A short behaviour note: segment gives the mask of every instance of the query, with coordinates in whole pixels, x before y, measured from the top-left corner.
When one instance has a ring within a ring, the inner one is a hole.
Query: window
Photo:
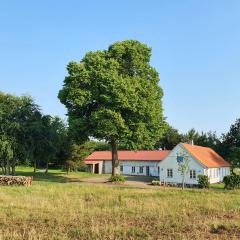
[[[120,165],[120,171],[123,172],[123,167],[124,166]]]
[[[158,167],[158,176],[160,173],[160,167]]]
[[[139,172],[142,173],[143,173],[144,169],[144,167],[142,166],[140,167],[139,168]]]
[[[179,163],[183,163],[184,159],[184,157],[182,156],[177,156],[177,162]]]
[[[190,179],[196,179],[196,170],[190,170]]]
[[[135,167],[132,167],[132,173],[135,173]]]
[[[173,169],[167,169],[167,177],[169,178],[173,178]]]

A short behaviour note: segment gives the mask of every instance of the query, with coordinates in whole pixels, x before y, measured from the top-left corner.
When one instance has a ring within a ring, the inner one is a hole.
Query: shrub
[[[200,188],[209,188],[210,184],[208,176],[204,175],[198,175],[198,183]]]
[[[110,182],[123,182],[121,183],[125,182],[125,177],[121,175],[114,175],[116,176],[111,176],[109,179]]]
[[[223,180],[223,181],[225,185],[225,189],[233,189],[240,188],[240,175],[232,174],[233,175],[225,176]]]
[[[160,186],[161,184],[162,183],[158,180],[153,180],[152,183],[152,185],[156,186]]]

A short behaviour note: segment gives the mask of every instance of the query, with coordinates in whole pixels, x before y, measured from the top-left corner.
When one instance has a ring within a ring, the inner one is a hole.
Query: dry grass
[[[223,191],[183,190],[164,189],[160,190],[145,189],[129,189],[121,187],[112,187],[101,185],[86,185],[79,183],[67,183],[65,175],[60,176],[56,173],[42,179],[40,174],[31,188],[17,187],[1,187],[0,196],[0,239],[92,239],[207,239],[240,239],[240,191],[227,192]],[[82,175],[73,174],[68,177],[80,178]]]

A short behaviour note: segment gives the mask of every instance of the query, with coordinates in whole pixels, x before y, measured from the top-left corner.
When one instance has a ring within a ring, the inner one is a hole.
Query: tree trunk
[[[1,162],[2,174],[3,175],[7,174],[6,173],[6,172],[5,169],[6,171],[5,165],[6,167],[5,163],[5,159],[3,158]]]
[[[38,160],[34,159],[34,173],[36,173],[37,167],[37,161]]]
[[[117,148],[117,144],[115,140],[112,140],[110,144],[111,144],[112,154],[112,176],[115,176],[119,174],[119,164],[118,155]]]
[[[185,175],[184,173],[182,180],[182,189],[184,189],[185,185]]]
[[[13,165],[12,168],[12,176],[15,176],[15,171],[16,173],[15,169],[15,165]]]
[[[49,165],[47,160],[46,167],[45,174],[48,174],[48,166],[49,168],[48,164]]]
[[[11,166],[12,169],[11,174],[13,177],[15,174],[15,169],[17,161],[17,159],[15,158],[13,158]],[[9,172],[9,174],[10,174],[10,173]]]
[[[7,171],[6,162],[5,160],[4,167],[4,175],[7,175]]]
[[[68,165],[67,168],[67,176],[69,174],[71,170],[70,165]]]
[[[6,168],[6,175],[10,175],[10,163],[8,157],[7,159],[6,163],[7,161]]]

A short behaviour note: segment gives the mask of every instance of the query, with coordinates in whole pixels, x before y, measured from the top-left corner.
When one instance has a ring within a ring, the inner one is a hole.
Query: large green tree
[[[0,152],[2,161],[2,165],[3,173],[9,175],[10,173],[14,175],[15,173],[15,167],[18,162],[22,162],[23,163],[26,158],[27,154],[29,150],[29,145],[28,145],[31,133],[29,130],[29,124],[32,120],[35,113],[39,111],[37,106],[31,97],[27,96],[18,97],[13,95],[7,94],[0,92]]]
[[[68,75],[65,79],[63,88],[59,93],[59,99],[68,108],[69,124],[70,130],[77,141],[84,141],[91,137],[104,140],[111,145],[112,153],[112,175],[119,174],[119,166],[117,150],[119,144],[123,144],[130,149],[152,149],[163,133],[164,129],[164,120],[162,108],[162,100],[163,92],[159,84],[159,76],[156,70],[150,65],[151,49],[146,45],[134,40],[129,40],[121,42],[117,42],[111,45],[108,50],[92,52],[87,53],[83,59],[79,62],[70,62],[67,67]]]
[[[60,118],[43,115],[40,111],[39,107],[30,96],[22,96],[20,97],[0,92],[0,162],[3,174],[9,175],[10,174],[15,175],[15,168],[16,164],[29,165],[34,165],[34,171],[36,171],[37,165],[41,166],[45,165],[48,170],[48,161],[56,165],[63,165],[68,157],[68,152],[70,152],[70,147],[68,137],[68,129],[65,123]]]

